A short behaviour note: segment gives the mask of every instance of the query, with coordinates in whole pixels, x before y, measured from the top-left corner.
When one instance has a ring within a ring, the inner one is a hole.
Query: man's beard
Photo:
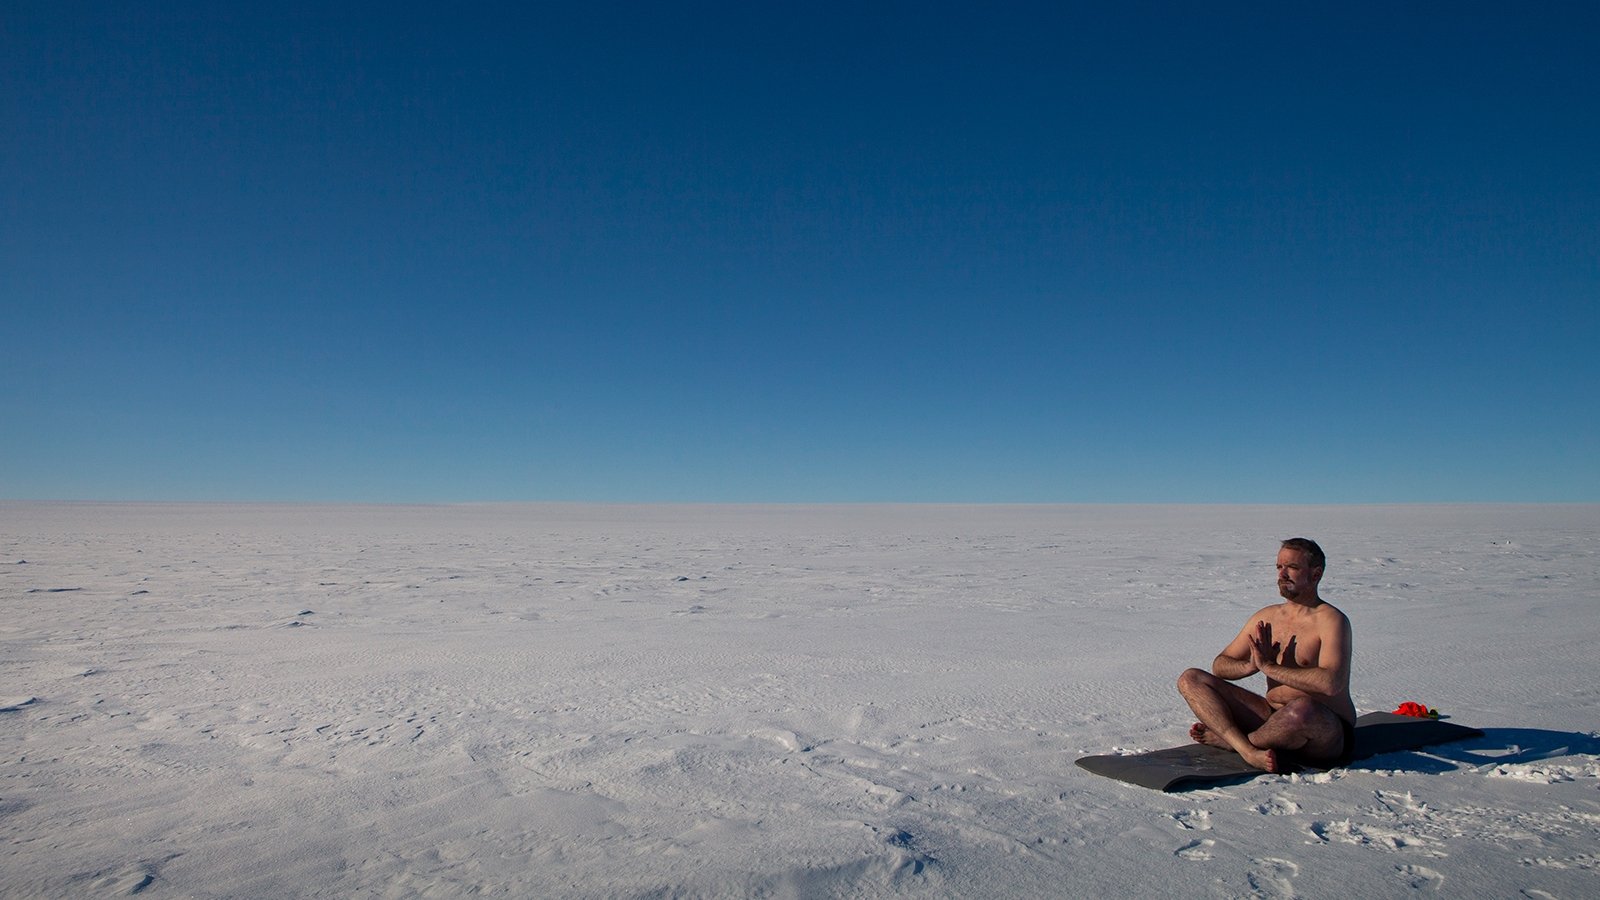
[[[1294,599],[1299,595],[1300,591],[1292,582],[1283,581],[1279,583],[1280,595],[1286,599]]]

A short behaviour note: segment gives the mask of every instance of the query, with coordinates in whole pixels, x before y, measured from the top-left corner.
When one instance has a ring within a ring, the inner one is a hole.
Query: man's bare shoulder
[[[1249,622],[1261,620],[1272,622],[1287,618],[1303,620],[1308,617],[1318,621],[1328,621],[1346,624],[1350,621],[1344,612],[1326,600],[1321,600],[1315,607],[1304,608],[1291,601],[1285,601],[1264,607],[1250,617]]]
[[[1255,623],[1262,621],[1274,623],[1288,613],[1288,602],[1280,602],[1263,607],[1248,617],[1246,621],[1246,627],[1254,627]]]
[[[1284,615],[1297,621],[1313,623],[1316,630],[1324,634],[1339,630],[1351,630],[1350,620],[1347,615],[1337,607],[1325,600],[1319,602],[1316,606],[1302,611],[1289,609],[1293,604],[1289,602],[1280,605],[1284,610]]]
[[[1324,600],[1319,605],[1313,612],[1317,615],[1323,617],[1331,618],[1343,623],[1348,623],[1349,619],[1347,615],[1337,607],[1330,603]]]

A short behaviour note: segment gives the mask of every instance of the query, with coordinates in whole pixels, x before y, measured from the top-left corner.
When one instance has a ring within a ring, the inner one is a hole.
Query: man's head
[[[1317,598],[1317,590],[1325,565],[1325,555],[1316,542],[1305,538],[1292,538],[1282,542],[1276,564],[1280,595],[1289,600]]]

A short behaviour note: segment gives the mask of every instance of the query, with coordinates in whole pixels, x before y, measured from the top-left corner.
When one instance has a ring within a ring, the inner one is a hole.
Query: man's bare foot
[[[1265,772],[1275,773],[1280,771],[1276,751],[1272,749],[1258,749],[1251,753],[1241,755],[1248,764]]]
[[[1196,742],[1224,749],[1234,749],[1222,737],[1209,729],[1204,723],[1197,722],[1192,725],[1189,733],[1192,739]]]
[[[1240,753],[1243,759],[1253,767],[1272,774],[1280,771],[1276,751],[1272,749],[1254,749],[1251,753]],[[1196,742],[1228,750],[1238,751],[1219,735],[1200,722],[1196,722],[1191,726],[1190,735]]]

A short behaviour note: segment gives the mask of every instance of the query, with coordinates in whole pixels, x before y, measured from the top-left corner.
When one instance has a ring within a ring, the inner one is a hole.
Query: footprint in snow
[[[1247,876],[1248,882],[1257,896],[1268,897],[1295,897],[1292,881],[1299,873],[1299,866],[1293,861],[1267,857],[1251,860],[1252,869]]]
[[[1412,890],[1440,890],[1445,877],[1437,871],[1425,866],[1415,865],[1402,865],[1395,867],[1398,874],[1408,885]]]
[[[1276,816],[1297,814],[1301,811],[1301,807],[1293,801],[1280,797],[1276,797],[1268,802],[1256,806],[1254,810],[1259,814]]]

